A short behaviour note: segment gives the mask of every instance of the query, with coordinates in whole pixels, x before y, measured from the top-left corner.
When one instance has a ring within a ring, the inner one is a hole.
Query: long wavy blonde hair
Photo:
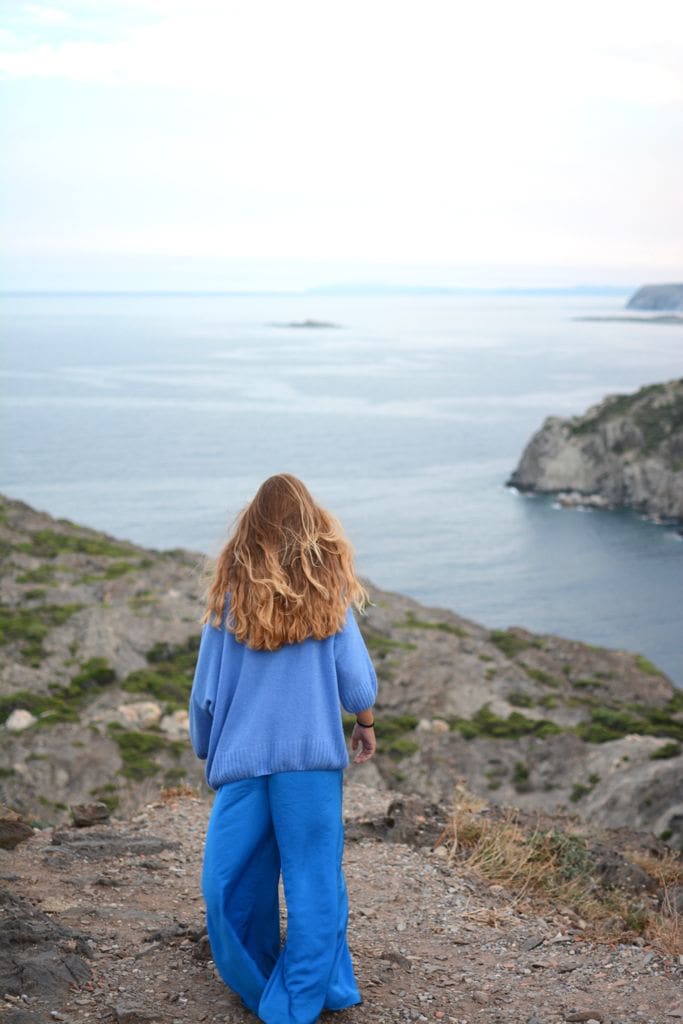
[[[239,641],[254,649],[270,651],[312,637],[322,640],[343,628],[347,609],[352,604],[361,611],[369,600],[368,593],[354,573],[352,561],[352,549],[337,518],[316,503],[304,484],[297,477],[284,473],[269,477],[260,487],[252,501],[239,514],[232,534],[213,565],[206,590],[206,608],[200,622],[220,626],[225,612],[226,594],[230,593],[230,604],[225,623]]]

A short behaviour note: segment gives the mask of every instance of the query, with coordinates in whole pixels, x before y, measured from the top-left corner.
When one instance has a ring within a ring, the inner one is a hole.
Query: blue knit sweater
[[[220,628],[207,623],[203,626],[189,706],[190,737],[195,754],[206,761],[206,782],[213,790],[226,782],[283,771],[345,768],[349,764],[339,704],[352,714],[373,706],[377,691],[376,673],[350,607],[343,630],[323,640],[309,639],[271,651],[257,651],[237,641],[222,621]]]

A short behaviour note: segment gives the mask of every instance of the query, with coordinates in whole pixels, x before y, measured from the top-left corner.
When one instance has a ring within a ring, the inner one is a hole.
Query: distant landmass
[[[641,287],[635,292],[626,305],[626,309],[649,311],[683,311],[683,283],[647,285]]]
[[[549,416],[531,438],[507,484],[525,492],[558,493],[562,504],[607,507],[629,507],[655,518],[683,521],[683,379],[645,386],[633,394],[612,394],[580,416],[568,417]]]

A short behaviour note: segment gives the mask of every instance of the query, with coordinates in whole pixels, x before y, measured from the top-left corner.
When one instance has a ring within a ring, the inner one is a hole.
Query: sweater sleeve
[[[206,622],[202,629],[197,660],[189,703],[189,728],[191,742],[196,756],[201,759],[207,759],[208,750],[223,650],[224,646],[223,630]]]
[[[374,703],[377,695],[377,678],[370,656],[351,608],[348,608],[345,627],[335,635],[335,658],[340,702],[346,711],[354,713],[370,708]]]

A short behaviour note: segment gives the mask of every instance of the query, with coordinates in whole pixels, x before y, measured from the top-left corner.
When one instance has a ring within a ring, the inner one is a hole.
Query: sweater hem
[[[275,744],[228,751],[217,751],[212,764],[210,775],[207,781],[211,788],[216,789],[224,783],[254,777],[289,771],[336,770],[346,768],[349,763],[349,757],[345,746],[330,749],[329,743],[315,741],[293,747]]]

